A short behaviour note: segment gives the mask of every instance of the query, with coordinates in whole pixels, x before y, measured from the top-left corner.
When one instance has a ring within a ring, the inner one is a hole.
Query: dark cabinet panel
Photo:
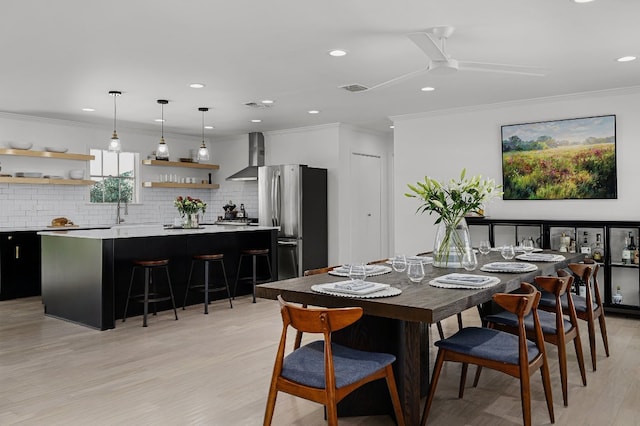
[[[36,232],[12,232],[10,233],[0,233],[0,300],[40,295],[41,291],[40,238]]]

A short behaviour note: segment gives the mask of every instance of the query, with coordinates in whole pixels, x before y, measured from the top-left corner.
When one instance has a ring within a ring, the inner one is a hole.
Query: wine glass
[[[533,240],[529,238],[530,239],[525,239],[522,243],[522,249],[525,253],[526,254],[533,252],[534,248],[534,244]]]
[[[354,283],[360,283],[364,281],[366,277],[366,267],[364,263],[355,263],[350,265],[349,272],[349,277]]]
[[[412,282],[417,283],[421,282],[425,275],[424,266],[422,260],[413,260],[407,263],[407,273],[408,277]]]
[[[501,254],[504,259],[507,260],[513,259],[515,256],[515,251],[513,245],[509,244],[501,247]]]
[[[407,267],[407,263],[406,258],[404,254],[396,254],[393,259],[392,262],[392,267],[394,271],[399,272],[403,272],[405,271]]]
[[[490,242],[487,240],[482,240],[479,244],[478,250],[479,250],[481,254],[486,255],[490,253],[491,247]]]
[[[462,265],[464,269],[468,271],[472,271],[476,269],[478,262],[477,258],[473,249],[469,247],[465,251],[463,255],[462,261]]]

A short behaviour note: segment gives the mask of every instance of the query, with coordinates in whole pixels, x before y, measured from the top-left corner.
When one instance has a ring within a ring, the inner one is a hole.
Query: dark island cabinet
[[[0,232],[0,300],[5,300],[23,297],[36,296],[41,294],[40,238],[36,232],[23,231],[19,232]]]

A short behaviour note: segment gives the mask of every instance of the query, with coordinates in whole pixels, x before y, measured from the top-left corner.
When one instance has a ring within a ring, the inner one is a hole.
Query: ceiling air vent
[[[344,89],[351,92],[359,92],[368,90],[369,88],[365,86],[358,84],[349,84],[351,85],[340,86],[340,88]]]
[[[272,106],[269,104],[260,103],[256,102],[246,102],[248,103],[244,103],[244,105],[250,108],[255,108],[257,109],[268,108]]]

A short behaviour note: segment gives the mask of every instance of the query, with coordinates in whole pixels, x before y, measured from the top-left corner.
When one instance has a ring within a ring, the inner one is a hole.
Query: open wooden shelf
[[[63,153],[44,151],[24,150],[14,149],[0,148],[0,155],[5,155],[22,156],[33,157],[48,158],[63,159],[74,160],[89,161],[95,159],[94,155],[83,154],[67,153]]]
[[[186,188],[209,189],[218,189],[220,184],[213,184],[191,183],[187,183],[165,182],[143,182],[142,186],[146,188],[156,187],[167,188]]]
[[[0,177],[0,183],[25,184],[55,185],[93,185],[95,182],[92,180],[59,179],[39,178],[30,178],[8,177]]]
[[[171,167],[175,167],[194,168],[199,169],[218,170],[220,165],[189,162],[181,162],[158,160],[151,160],[147,159],[142,161],[142,165],[158,166]]]

